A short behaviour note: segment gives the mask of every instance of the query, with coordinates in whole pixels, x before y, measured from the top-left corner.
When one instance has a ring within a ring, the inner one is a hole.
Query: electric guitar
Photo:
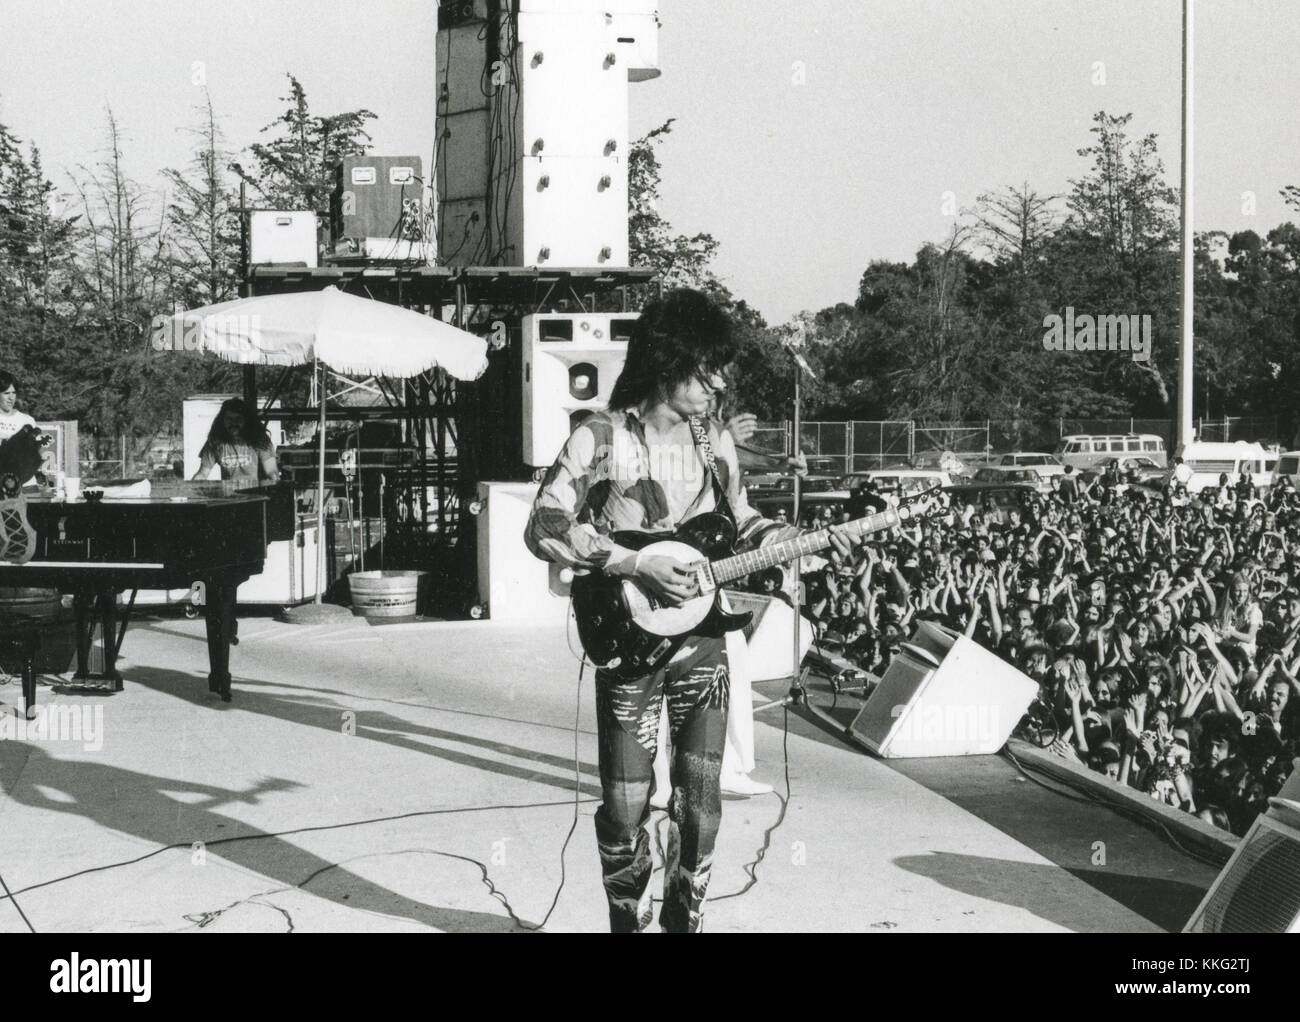
[[[693,572],[699,593],[677,607],[667,605],[634,580],[617,578],[596,572],[574,576],[571,593],[580,641],[590,661],[615,677],[626,680],[652,673],[667,664],[689,635],[718,636],[747,626],[753,614],[725,612],[720,606],[720,590],[728,582],[824,549],[831,544],[829,530],[808,531],[793,539],[734,554],[735,525],[727,515],[711,511],[688,520],[671,533],[619,532],[612,539],[621,546],[655,555],[672,557]],[[845,524],[848,531],[864,537],[914,518],[947,514],[947,509],[926,509],[906,504]]]

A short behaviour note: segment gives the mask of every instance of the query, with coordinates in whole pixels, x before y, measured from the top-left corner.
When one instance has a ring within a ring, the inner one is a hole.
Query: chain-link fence
[[[983,457],[990,453],[990,431],[987,423],[941,423],[935,424],[917,425],[914,430],[914,453],[919,457],[950,452],[958,455],[977,456]]]
[[[913,423],[909,421],[852,421],[849,433],[851,446],[850,471],[858,472],[907,464],[912,460],[914,453]]]
[[[819,473],[846,473],[899,465],[909,462],[913,453],[913,424],[909,421],[816,421],[800,423],[800,450],[810,459],[809,469]],[[749,446],[778,453],[791,454],[792,423],[787,422],[759,424]]]
[[[1198,426],[1198,436],[1200,440],[1225,442],[1238,441],[1257,442],[1266,444],[1277,443],[1290,447],[1290,438],[1279,435],[1279,424],[1276,417],[1226,417],[1217,421],[1201,421]]]
[[[817,421],[801,423],[800,449],[814,461],[809,467],[817,471],[861,471],[923,461],[949,451],[969,461],[1011,451],[1053,451],[1062,436],[1078,434],[1094,435],[1147,434],[1159,436],[1170,453],[1175,447],[1175,425],[1172,419],[1136,418],[1063,418],[1048,422],[1025,420],[982,420],[951,422],[915,422],[908,420],[862,421]],[[1197,437],[1204,441],[1243,441],[1289,446],[1292,440],[1280,436],[1276,417],[1226,417],[1219,420],[1197,420]],[[791,453],[792,426],[790,421],[762,423],[750,445],[781,453]]]
[[[818,473],[848,473],[852,455],[850,434],[852,425],[847,421],[832,422],[801,422],[799,449],[809,457],[809,470]]]

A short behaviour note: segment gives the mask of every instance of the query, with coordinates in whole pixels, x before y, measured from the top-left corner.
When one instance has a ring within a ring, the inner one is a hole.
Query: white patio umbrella
[[[477,379],[487,368],[487,347],[485,339],[419,313],[394,305],[345,293],[332,286],[323,290],[240,298],[171,315],[164,331],[154,330],[154,348],[192,353],[208,351],[227,361],[248,365],[289,366],[312,364],[321,378],[319,436],[317,575],[315,604],[320,606],[324,572],[324,486],[326,406],[322,364],[344,374],[408,378],[439,367],[460,380]]]

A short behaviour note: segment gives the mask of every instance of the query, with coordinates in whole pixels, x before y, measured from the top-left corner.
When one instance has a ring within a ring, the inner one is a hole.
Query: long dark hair
[[[236,411],[244,417],[244,424],[242,442],[256,449],[265,449],[271,447],[271,440],[265,425],[249,403],[239,398],[230,398],[223,402],[212,424],[206,441],[200,453],[201,457],[207,456],[218,457],[223,446],[234,445],[238,442],[229,434],[224,422],[226,411]]]
[[[663,399],[698,371],[720,371],[734,359],[737,349],[729,317],[718,305],[701,292],[688,289],[671,290],[645,306],[632,329],[624,367],[612,390],[609,405],[611,409],[628,409],[650,400]]]

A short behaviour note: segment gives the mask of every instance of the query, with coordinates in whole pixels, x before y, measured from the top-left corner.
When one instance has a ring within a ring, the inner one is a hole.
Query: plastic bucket
[[[56,620],[59,616],[62,604],[60,593],[55,589],[21,588],[0,588],[0,622],[29,621],[35,623]]]
[[[371,619],[388,620],[415,617],[420,580],[428,573],[420,571],[364,571],[348,575],[353,613]]]

